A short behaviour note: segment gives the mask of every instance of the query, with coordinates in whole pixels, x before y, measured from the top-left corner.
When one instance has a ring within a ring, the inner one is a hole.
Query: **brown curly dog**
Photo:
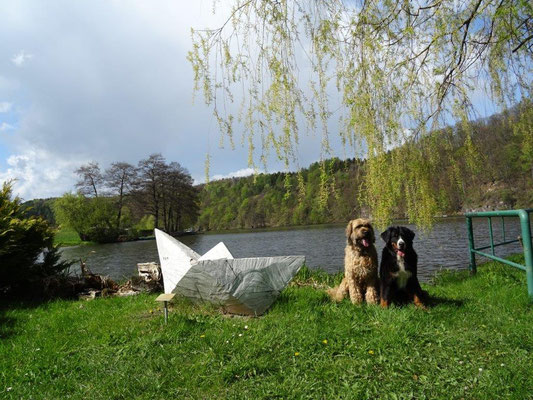
[[[377,252],[374,245],[375,241],[375,237],[373,228],[368,219],[356,219],[349,222],[346,229],[347,243],[345,250],[345,275],[340,285],[327,291],[333,300],[341,301],[348,293],[352,304],[360,304],[364,298],[368,304],[377,304],[379,299],[378,294],[379,281]]]

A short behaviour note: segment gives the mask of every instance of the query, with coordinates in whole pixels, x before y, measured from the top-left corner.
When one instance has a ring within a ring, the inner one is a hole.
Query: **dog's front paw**
[[[373,287],[369,287],[367,290],[365,297],[366,302],[369,304],[378,304],[379,300],[379,298],[378,291]]]
[[[344,291],[340,290],[339,287],[333,287],[335,288],[330,288],[326,290],[326,292],[331,299],[336,302],[341,302],[344,298]]]
[[[423,302],[419,296],[415,295],[414,296],[413,300],[416,307],[422,310],[427,311],[428,309],[426,305]]]

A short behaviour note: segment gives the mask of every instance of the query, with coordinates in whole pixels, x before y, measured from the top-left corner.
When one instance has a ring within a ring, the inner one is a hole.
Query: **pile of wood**
[[[154,262],[137,264],[139,277],[133,277],[123,284],[118,284],[108,277],[92,273],[83,260],[80,260],[81,270],[82,273],[80,278],[82,290],[78,292],[78,297],[84,299],[93,299],[97,297],[118,296],[128,296],[137,294],[143,292],[158,292],[162,291],[162,276],[159,264]]]
[[[155,262],[150,262],[148,263],[138,263],[137,265],[138,273],[139,277],[143,279],[144,281],[148,283],[152,282],[157,283],[162,283],[162,277],[161,268],[159,264]]]

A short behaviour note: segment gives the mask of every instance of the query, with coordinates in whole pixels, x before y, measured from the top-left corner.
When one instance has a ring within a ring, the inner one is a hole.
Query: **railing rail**
[[[518,210],[491,211],[485,212],[473,212],[465,214],[469,241],[469,251],[470,263],[469,268],[472,274],[477,273],[476,258],[476,254],[520,269],[526,271],[527,288],[529,297],[533,302],[533,253],[531,237],[530,220],[530,215],[533,211],[533,209],[522,209]],[[525,260],[525,265],[520,264],[495,256],[495,247],[515,243],[521,241]],[[489,245],[476,248],[474,242],[473,225],[473,218],[488,218],[490,244]],[[521,228],[521,239],[507,240],[505,233],[505,217],[519,217]],[[501,218],[502,228],[502,241],[498,243],[494,243],[494,238],[492,222],[492,218]],[[488,249],[492,250],[490,254],[482,251]]]

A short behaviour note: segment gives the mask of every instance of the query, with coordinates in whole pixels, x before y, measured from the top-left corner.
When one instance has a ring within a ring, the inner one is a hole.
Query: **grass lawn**
[[[43,304],[0,303],[0,399],[67,399],[254,399],[269,398],[324,399],[472,399],[533,398],[533,308],[528,301],[524,272],[496,263],[479,266],[478,276],[469,277],[467,271],[442,274],[435,285],[424,285],[434,300],[428,311],[416,310],[412,305],[384,310],[377,306],[354,306],[348,301],[338,304],[330,302],[323,291],[307,283],[312,282],[322,285],[338,278],[303,271],[265,315],[259,318],[226,317],[209,306],[195,306],[180,298],[173,304],[168,325],[164,326],[162,313],[154,301],[156,295],[143,295],[127,298],[106,298],[89,301],[54,301]]]
[[[54,237],[54,244],[62,246],[71,246],[88,243],[92,242],[86,242],[81,240],[77,232],[71,228],[67,227],[61,227],[56,233]]]

